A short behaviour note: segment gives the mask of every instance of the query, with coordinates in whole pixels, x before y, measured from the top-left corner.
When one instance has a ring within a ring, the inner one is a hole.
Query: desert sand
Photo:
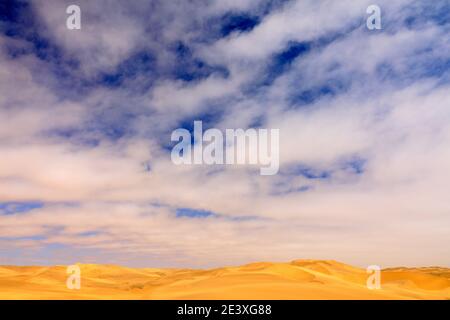
[[[177,299],[450,299],[450,269],[438,267],[412,268],[393,268],[381,270],[381,290],[369,290],[366,286],[367,272],[363,269],[354,267],[334,261],[324,260],[296,260],[288,263],[275,263],[263,262],[234,267],[226,267],[206,270],[188,269],[131,268],[109,265],[79,264],[81,272],[81,288],[69,290],[66,286],[67,275],[65,266],[44,267],[40,266],[0,266],[0,299]]]

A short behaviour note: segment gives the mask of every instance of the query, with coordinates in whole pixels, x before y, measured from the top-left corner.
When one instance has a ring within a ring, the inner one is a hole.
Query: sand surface
[[[370,290],[365,286],[368,275],[364,269],[354,267],[334,261],[316,260],[298,260],[286,263],[256,263],[235,267],[226,267],[206,270],[182,269],[131,268],[109,265],[79,264],[81,272],[81,288],[77,290],[69,290],[65,284],[68,277],[65,266],[44,267],[40,266],[0,266],[0,299],[450,299],[450,269],[438,267],[414,268],[394,268],[381,270],[381,290]]]

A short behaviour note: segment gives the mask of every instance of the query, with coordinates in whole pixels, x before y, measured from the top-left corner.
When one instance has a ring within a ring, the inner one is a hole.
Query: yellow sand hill
[[[396,268],[386,269],[381,272],[381,290],[369,290],[366,286],[367,274],[365,270],[333,261],[315,260],[298,260],[288,263],[254,263],[237,267],[228,267],[206,270],[178,269],[156,269],[144,268],[138,269],[107,265],[80,264],[81,276],[81,289],[72,291],[66,287],[67,274],[65,266],[35,267],[0,266],[0,299],[450,299],[450,269],[437,267],[417,268]]]

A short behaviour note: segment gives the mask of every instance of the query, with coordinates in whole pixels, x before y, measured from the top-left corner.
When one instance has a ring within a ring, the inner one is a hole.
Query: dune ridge
[[[131,268],[112,265],[79,264],[81,272],[81,289],[72,291],[66,287],[67,275],[65,266],[0,266],[0,299],[56,299],[60,300],[81,299],[450,299],[450,269],[441,267],[408,268],[404,267],[384,269],[381,273],[381,290],[369,290],[366,286],[367,275],[366,270],[330,260],[296,260],[286,263],[258,262],[240,266],[209,269],[183,269]]]

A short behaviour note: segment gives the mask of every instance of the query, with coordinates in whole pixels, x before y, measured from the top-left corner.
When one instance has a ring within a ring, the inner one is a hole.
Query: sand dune
[[[171,269],[131,268],[109,265],[80,264],[81,274],[81,290],[71,290],[66,288],[66,266],[36,267],[0,266],[0,299],[450,299],[450,269],[437,267],[417,268],[392,268],[383,270],[381,274],[381,290],[369,290],[366,286],[367,274],[365,270],[334,261],[316,260],[296,260],[289,263],[256,263],[235,267],[228,267],[205,270],[181,269]]]

